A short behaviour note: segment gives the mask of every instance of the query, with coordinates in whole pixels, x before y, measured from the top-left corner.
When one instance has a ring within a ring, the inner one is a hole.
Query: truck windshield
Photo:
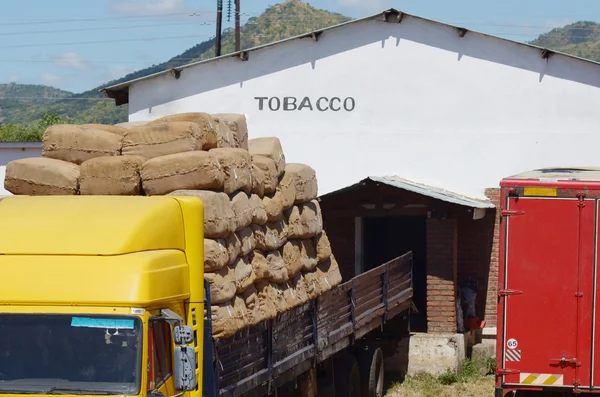
[[[140,389],[141,348],[142,342],[141,322],[139,318],[122,316],[15,314],[0,314],[0,394],[130,394],[138,394]]]

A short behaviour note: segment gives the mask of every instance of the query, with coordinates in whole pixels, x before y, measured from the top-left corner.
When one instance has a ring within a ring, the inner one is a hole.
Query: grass
[[[412,376],[407,376],[403,383],[393,383],[386,393],[386,397],[469,397],[492,396],[494,392],[494,377],[490,375],[494,373],[495,368],[494,359],[489,360],[482,369],[469,359],[465,359],[460,370],[456,371],[448,369],[443,373],[437,376],[425,373],[416,374]]]

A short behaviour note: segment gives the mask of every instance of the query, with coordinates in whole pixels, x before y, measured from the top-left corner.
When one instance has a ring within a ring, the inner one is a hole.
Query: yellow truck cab
[[[152,396],[202,396],[202,385],[205,291],[203,268],[203,204],[199,199],[188,197],[49,196],[43,197],[14,196],[0,199],[0,394],[9,395],[34,394]]]

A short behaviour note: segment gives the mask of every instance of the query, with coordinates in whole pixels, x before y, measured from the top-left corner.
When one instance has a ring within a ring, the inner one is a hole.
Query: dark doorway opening
[[[426,278],[426,217],[416,216],[404,216],[402,217],[387,217],[363,218],[363,271],[367,271],[409,251],[413,251],[413,301],[420,313],[411,313],[411,331],[418,332],[427,332],[426,295],[427,291]]]

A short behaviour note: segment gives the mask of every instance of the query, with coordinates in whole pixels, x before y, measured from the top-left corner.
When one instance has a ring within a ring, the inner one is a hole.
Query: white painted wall
[[[4,189],[5,169],[7,167],[3,166],[0,166],[0,196],[7,195],[12,195],[11,193]]]
[[[0,143],[0,196],[5,195],[10,195],[12,194],[4,189],[5,170],[5,166],[11,161],[23,158],[34,157],[42,157],[41,147],[41,143]]]
[[[452,27],[406,16],[401,24],[365,21],[326,31],[317,43],[309,39],[295,40],[251,52],[249,62],[228,58],[184,69],[179,80],[168,74],[135,83],[130,87],[130,121],[152,120],[167,114],[192,111],[246,113],[251,137],[279,136],[288,161],[308,163],[316,169],[322,194],[350,185],[367,176],[396,175],[480,198],[485,187],[496,187],[501,178],[531,168],[598,164],[600,113],[600,66],[560,55],[553,55],[548,61],[541,58],[539,50],[500,39],[470,32],[462,39]],[[260,110],[255,97],[308,97],[315,102],[320,97],[354,97],[356,105],[354,111],[270,111],[267,107]]]

